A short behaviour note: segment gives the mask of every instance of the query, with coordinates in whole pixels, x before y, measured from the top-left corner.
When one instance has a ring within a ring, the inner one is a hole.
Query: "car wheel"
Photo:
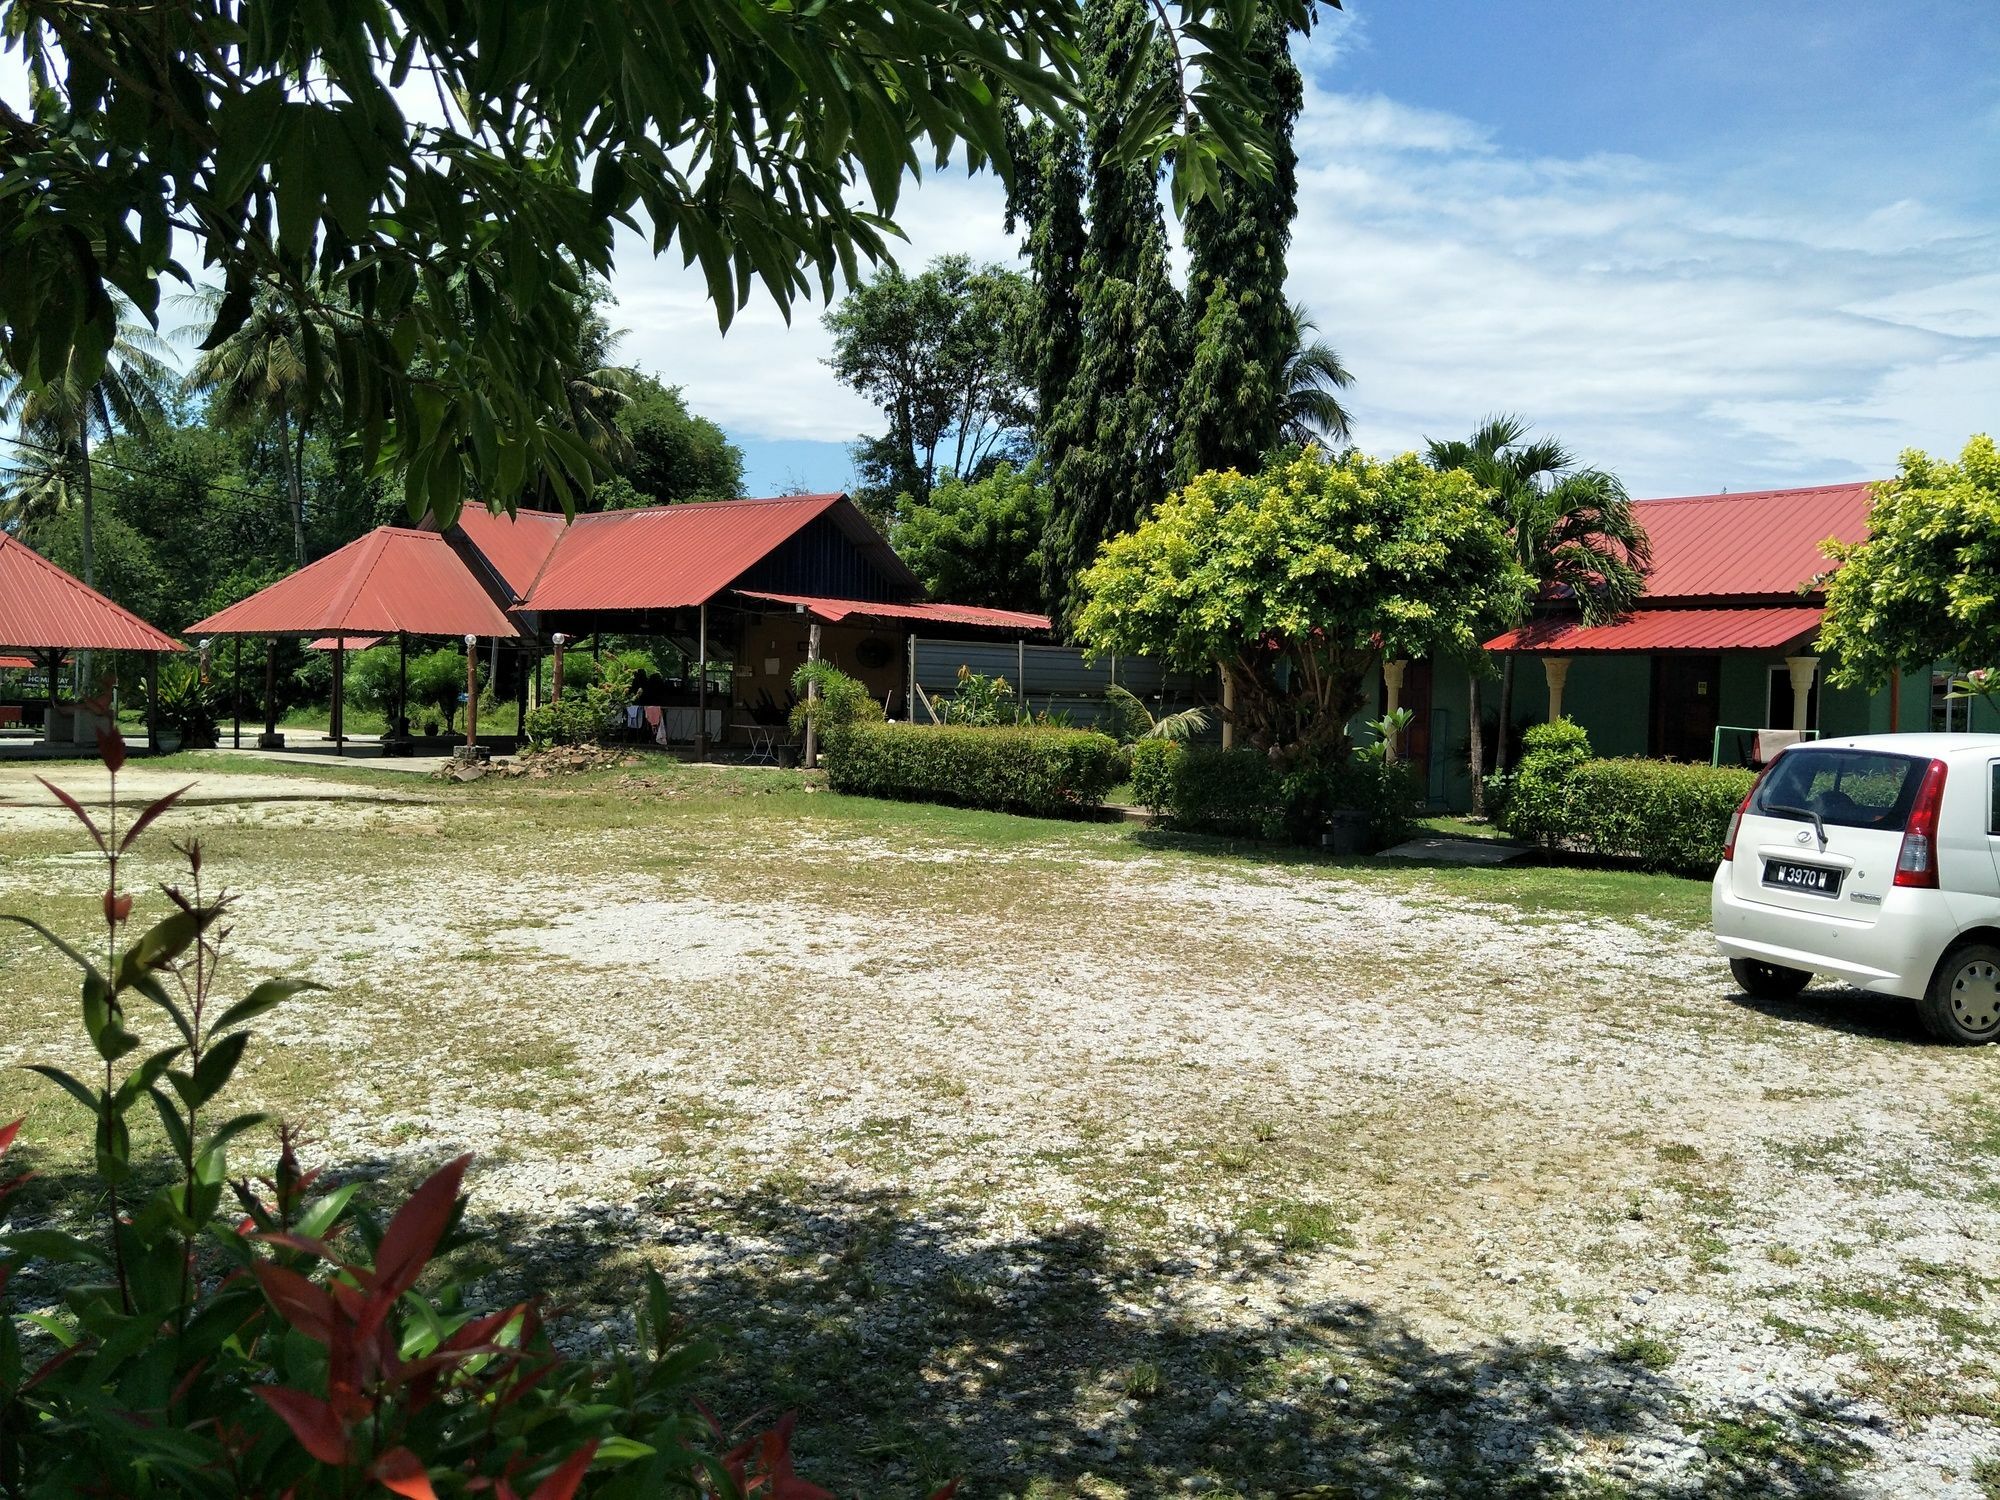
[[[1926,995],[1918,1002],[1919,1016],[1928,1032],[1941,1040],[1962,1045],[1977,1045],[2000,1039],[2000,947],[1983,943],[1964,946],[1946,955]]]
[[[1731,974],[1742,990],[1753,998],[1764,1000],[1782,1000],[1794,998],[1806,987],[1812,976],[1810,972],[1753,959],[1737,958],[1730,961]]]

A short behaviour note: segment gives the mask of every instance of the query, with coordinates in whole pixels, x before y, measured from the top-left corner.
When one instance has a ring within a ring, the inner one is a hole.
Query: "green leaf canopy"
[[[1185,671],[1220,666],[1233,691],[1226,715],[1251,742],[1274,749],[1346,751],[1346,724],[1362,706],[1362,684],[1382,658],[1471,656],[1491,621],[1509,616],[1529,587],[1485,490],[1467,473],[1434,471],[1412,453],[1384,462],[1354,452],[1330,463],[1310,449],[1254,476],[1208,472],[1169,498],[1139,528],[1108,543],[1081,582],[1087,601],[1078,619],[1079,635],[1094,650],[1159,656]]]

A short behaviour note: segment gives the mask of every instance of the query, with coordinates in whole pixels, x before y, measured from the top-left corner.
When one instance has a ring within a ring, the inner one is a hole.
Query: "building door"
[[[1714,735],[1719,722],[1721,659],[1718,655],[1659,654],[1653,657],[1652,727],[1651,746],[1653,755],[1682,761],[1707,762],[1712,758]]]
[[[1400,706],[1411,711],[1413,718],[1398,747],[1398,755],[1409,763],[1428,787],[1431,746],[1432,666],[1428,660],[1414,660],[1406,667]]]

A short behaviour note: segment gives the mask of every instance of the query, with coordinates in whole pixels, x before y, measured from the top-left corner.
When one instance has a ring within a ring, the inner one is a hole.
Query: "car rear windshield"
[[[1895,831],[1903,830],[1927,765],[1927,760],[1883,752],[1847,749],[1792,748],[1779,755],[1759,786],[1750,811],[1763,816],[1810,821],[1814,813],[1827,825]]]

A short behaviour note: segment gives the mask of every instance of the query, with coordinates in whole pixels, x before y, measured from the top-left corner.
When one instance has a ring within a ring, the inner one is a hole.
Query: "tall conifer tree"
[[[1286,259],[1297,200],[1297,158],[1291,138],[1303,100],[1302,78],[1290,55],[1288,27],[1266,6],[1250,56],[1258,76],[1269,76],[1271,174],[1259,179],[1226,178],[1221,191],[1190,206],[1185,220],[1189,260],[1188,339],[1193,354],[1180,394],[1174,454],[1175,482],[1184,483],[1202,471],[1232,468],[1251,473],[1282,437],[1287,361],[1297,350],[1300,333],[1285,296]]]
[[[1040,435],[1051,479],[1052,513],[1045,559],[1049,599],[1061,622],[1073,615],[1075,579],[1092,562],[1101,542],[1128,529],[1167,492],[1171,479],[1171,435],[1181,375],[1183,303],[1169,276],[1167,240],[1156,167],[1120,156],[1129,117],[1119,99],[1119,81],[1129,71],[1165,67],[1142,0],[1092,0],[1085,12],[1088,65],[1088,229],[1078,270],[1075,365]],[[1136,56],[1141,47],[1154,49],[1149,59]],[[1058,309],[1043,305],[1044,320]]]

